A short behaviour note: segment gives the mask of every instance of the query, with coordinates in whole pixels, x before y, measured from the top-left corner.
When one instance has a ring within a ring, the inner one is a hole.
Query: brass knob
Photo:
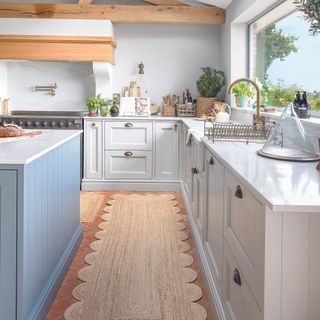
[[[129,128],[133,127],[133,124],[131,123],[125,123],[125,125],[123,125],[127,128]]]
[[[130,151],[128,151],[123,154],[127,157],[132,157],[133,155],[134,154]]]

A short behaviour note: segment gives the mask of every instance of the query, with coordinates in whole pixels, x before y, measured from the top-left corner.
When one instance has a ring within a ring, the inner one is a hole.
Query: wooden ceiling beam
[[[81,5],[82,4],[91,4],[92,2],[92,0],[79,0],[79,4]]]
[[[225,10],[221,8],[213,7],[172,6],[112,5],[102,5],[88,4],[90,5],[68,4],[16,3],[0,3],[0,18],[45,18],[68,19],[91,19],[110,20],[117,23],[163,23],[186,24],[205,24],[209,25],[222,24],[225,22]]]
[[[188,6],[188,5],[182,2],[175,0],[145,0],[143,1],[154,5],[167,6]]]

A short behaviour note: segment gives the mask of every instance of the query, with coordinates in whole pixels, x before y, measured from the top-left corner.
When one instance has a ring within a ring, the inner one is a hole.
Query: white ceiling
[[[191,4],[198,3],[199,5],[204,4],[215,6],[223,8],[227,8],[228,6],[233,0],[180,0],[183,2]],[[95,4],[104,4],[102,3],[111,4],[147,4],[141,0],[93,0],[92,3]],[[78,3],[78,0],[13,0],[9,2],[30,3]],[[8,2],[8,0],[0,0],[0,4],[2,2]]]
[[[227,8],[232,1],[235,1],[233,0],[194,0],[196,1],[210,5],[219,7],[223,8]]]

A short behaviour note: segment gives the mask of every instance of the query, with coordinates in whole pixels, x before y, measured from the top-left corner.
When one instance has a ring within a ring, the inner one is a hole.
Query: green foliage
[[[107,104],[107,100],[103,98],[101,98],[101,94],[98,94],[100,95],[90,97],[87,99],[87,103],[86,104],[89,110],[97,109],[101,109],[101,107]]]
[[[235,96],[239,97],[243,97],[252,98],[254,97],[254,92],[251,85],[248,83],[244,82],[240,82],[233,88],[232,92]]]
[[[198,90],[201,97],[205,97],[207,98],[212,97],[216,97],[216,96],[223,86],[226,85],[226,78],[223,72],[221,71],[217,71],[217,70],[210,67],[204,67],[200,69],[204,72],[203,73],[199,79],[196,84]]]
[[[298,37],[284,34],[282,30],[276,28],[275,24],[273,24],[267,28],[263,31],[257,33],[257,49],[256,74],[258,79],[262,82],[267,79],[267,72],[272,63],[279,58],[283,62],[287,56],[289,56],[291,53],[299,51],[295,44],[295,41],[298,40]]]
[[[299,91],[304,91],[303,88],[299,87],[296,85],[286,86],[283,81],[280,80],[276,85],[270,82],[266,82],[262,87],[262,95],[264,104],[278,107],[282,107],[287,106],[288,103],[294,101],[296,92]],[[320,92],[315,91],[313,92],[307,92],[308,101],[311,105],[311,111],[320,111]]]
[[[320,112],[320,91],[315,91],[313,92],[308,94],[309,101],[311,105],[311,109],[312,111],[316,111]]]
[[[319,34],[320,34],[320,0],[307,0],[309,1],[305,1],[301,10],[302,11],[304,15],[304,19],[309,22],[310,22],[310,26],[309,31],[311,35],[315,36]]]

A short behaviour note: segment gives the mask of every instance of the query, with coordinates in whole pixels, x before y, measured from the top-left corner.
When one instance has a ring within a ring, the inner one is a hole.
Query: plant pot
[[[250,100],[246,97],[238,97],[239,103],[240,108],[247,108],[248,106],[248,102]]]
[[[97,117],[98,115],[98,110],[96,109],[89,109],[89,117]]]
[[[117,117],[119,114],[119,108],[115,106],[113,106],[112,108],[111,106],[110,113],[111,117]]]
[[[198,97],[197,102],[197,110],[196,114],[198,118],[209,113],[214,106],[214,103],[218,101],[219,101],[219,99],[215,97],[209,98],[202,97]]]

